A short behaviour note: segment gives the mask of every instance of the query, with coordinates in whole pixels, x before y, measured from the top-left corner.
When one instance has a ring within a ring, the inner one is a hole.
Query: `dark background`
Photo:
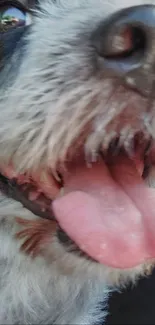
[[[113,293],[109,301],[110,305],[109,306],[109,315],[107,319],[106,325],[119,324],[148,324],[155,324],[155,271],[150,277],[140,280],[134,288],[130,286],[125,290],[122,291],[122,293]]]

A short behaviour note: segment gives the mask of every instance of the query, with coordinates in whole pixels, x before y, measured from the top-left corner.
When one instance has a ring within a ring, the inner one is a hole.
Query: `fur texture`
[[[91,42],[91,35],[98,25],[102,21],[111,13],[121,8],[134,5],[155,3],[155,1],[137,0],[124,1],[118,0],[45,0],[41,0],[39,8],[32,13],[33,24],[25,37],[24,54],[19,47],[1,72],[0,77],[1,86],[0,91],[0,157],[1,165],[8,163],[11,158],[18,171],[23,171],[40,169],[50,166],[55,174],[58,164],[64,168],[69,149],[74,147],[70,154],[74,154],[78,149],[80,141],[84,144],[86,156],[91,160],[96,158],[96,154],[100,145],[106,148],[112,139],[119,133],[121,144],[128,149],[136,132],[141,130],[147,137],[151,136],[155,137],[155,105],[153,101],[149,112],[147,99],[142,99],[138,94],[126,90],[114,80],[106,78],[96,66],[94,51]],[[21,243],[14,238],[15,233],[21,229],[15,221],[16,216],[32,220],[37,218],[19,203],[0,194],[0,324],[57,324],[91,325],[105,318],[107,310],[107,298],[112,287],[118,284],[123,284],[130,280],[134,281],[147,270],[147,266],[143,265],[131,270],[120,271],[108,268],[92,262],[82,257],[68,253],[55,237],[52,243],[48,245],[47,255],[38,257],[34,260],[18,251]],[[154,183],[153,172],[150,181]],[[104,300],[104,307],[101,311],[101,304]],[[130,125],[131,118],[133,120],[132,129]]]

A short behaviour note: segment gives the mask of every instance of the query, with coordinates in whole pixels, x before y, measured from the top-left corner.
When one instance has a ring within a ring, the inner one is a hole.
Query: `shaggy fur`
[[[126,149],[130,148],[131,142],[136,132],[142,130],[146,137],[155,136],[154,103],[151,103],[151,108],[148,112],[148,100],[133,92],[125,90],[119,83],[111,79],[104,78],[104,73],[97,69],[95,60],[94,51],[91,45],[91,35],[100,22],[112,12],[126,6],[155,3],[155,1],[137,0],[124,1],[118,0],[40,0],[40,7],[32,15],[32,26],[26,36],[24,54],[19,47],[0,73],[1,86],[0,91],[0,162],[6,164],[11,158],[18,171],[23,171],[41,169],[50,166],[55,174],[58,164],[64,167],[69,148],[74,147],[73,155],[78,149],[79,143],[75,140],[83,141],[88,160],[95,159],[98,147],[102,144],[105,149],[116,135],[120,134],[120,142]],[[21,243],[14,238],[15,233],[22,228],[15,221],[15,216],[31,220],[37,218],[19,203],[0,194],[0,324],[59,324],[90,325],[95,324],[106,316],[108,293],[114,285],[126,283],[129,279],[135,281],[140,274],[144,274],[147,266],[143,265],[131,270],[120,271],[108,268],[76,255],[68,253],[55,237],[54,242],[48,244],[45,256],[39,256],[34,260],[18,251]],[[101,304],[104,300],[105,309],[101,311]],[[120,123],[120,118],[125,116],[124,123]],[[131,129],[131,118],[134,122]],[[154,182],[152,175],[149,181]]]

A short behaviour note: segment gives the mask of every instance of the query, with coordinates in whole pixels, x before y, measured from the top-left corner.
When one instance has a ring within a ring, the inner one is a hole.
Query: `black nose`
[[[107,20],[100,24],[100,25],[93,35],[93,44],[97,53],[97,58],[101,69],[110,76],[120,77],[123,83],[133,88],[145,96],[155,95],[155,82],[154,84],[155,76],[155,5],[144,5],[142,6],[137,6],[124,9],[110,16]]]

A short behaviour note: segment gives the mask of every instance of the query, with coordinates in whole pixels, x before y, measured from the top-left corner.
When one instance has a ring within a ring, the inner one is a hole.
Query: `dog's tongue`
[[[114,162],[107,166],[102,160],[93,164],[91,168],[86,167],[86,163],[79,163],[70,168],[70,173],[64,176],[64,183],[65,195],[53,201],[53,209],[56,217],[60,225],[73,241],[85,252],[94,259],[101,263],[118,268],[129,268],[142,263],[148,259],[155,258],[155,191],[148,188],[144,183],[138,171],[139,165],[134,162],[124,155],[120,155]]]

